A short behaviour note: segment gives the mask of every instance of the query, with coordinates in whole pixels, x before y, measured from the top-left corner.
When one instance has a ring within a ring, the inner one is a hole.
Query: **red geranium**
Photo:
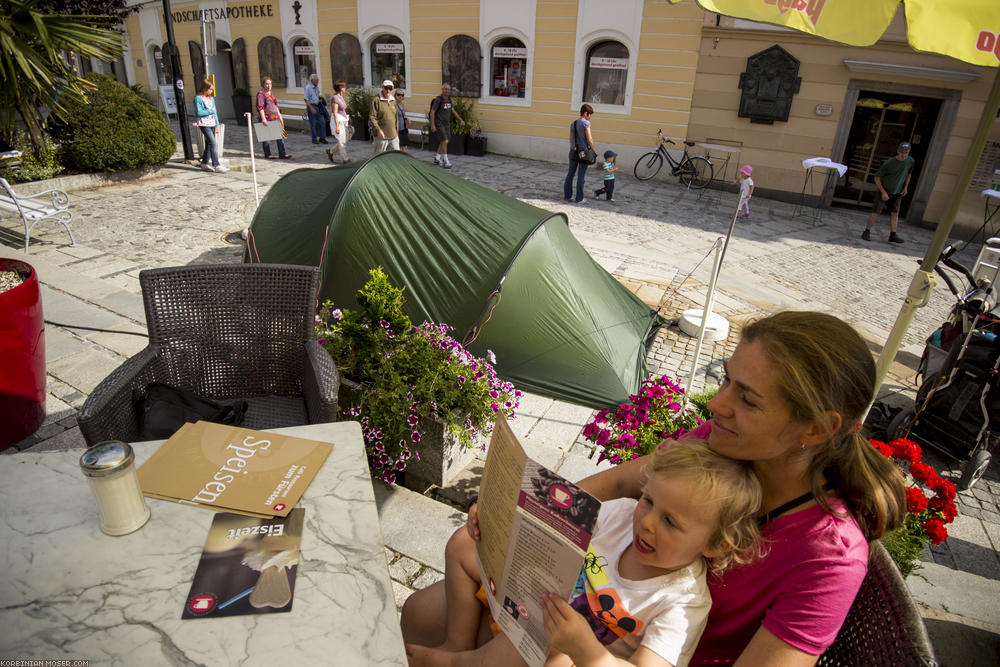
[[[872,440],[873,447],[883,455],[894,460],[903,470],[908,472],[915,484],[906,489],[906,502],[907,514],[903,524],[894,534],[906,533],[903,543],[916,541],[917,547],[906,559],[912,558],[913,562],[905,564],[911,569],[922,544],[928,541],[937,546],[949,537],[945,526],[954,520],[958,512],[955,504],[956,492],[954,484],[942,478],[933,467],[921,462],[922,452],[917,443],[904,439],[898,439],[888,443]],[[934,494],[930,497],[925,493],[924,488]]]

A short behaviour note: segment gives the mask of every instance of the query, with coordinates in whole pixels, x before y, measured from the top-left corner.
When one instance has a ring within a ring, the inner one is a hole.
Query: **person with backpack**
[[[445,82],[441,89],[441,94],[432,100],[429,113],[430,127],[432,135],[432,141],[438,141],[438,148],[433,163],[450,170],[452,166],[449,160],[447,152],[448,143],[451,137],[451,119],[456,118],[463,127],[466,123],[455,110],[450,97],[451,93],[451,85]]]

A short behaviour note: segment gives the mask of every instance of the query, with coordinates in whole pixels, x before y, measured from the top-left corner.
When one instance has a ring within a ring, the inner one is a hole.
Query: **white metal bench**
[[[429,123],[426,114],[422,112],[412,112],[408,111],[404,114],[409,124],[408,131],[411,137],[416,134],[420,140],[421,148],[424,148],[430,137]]]
[[[28,252],[31,230],[40,222],[44,220],[55,220],[64,226],[70,237],[72,247],[76,245],[70,225],[73,215],[69,209],[69,196],[63,191],[54,189],[27,196],[17,195],[5,179],[0,178],[0,212],[15,212],[19,214],[24,225],[25,231],[24,250]]]
[[[309,132],[309,120],[306,105],[304,99],[294,100],[278,100],[279,109],[281,109],[283,116],[291,116],[284,111],[293,110],[298,113],[298,118],[301,123],[300,131]]]

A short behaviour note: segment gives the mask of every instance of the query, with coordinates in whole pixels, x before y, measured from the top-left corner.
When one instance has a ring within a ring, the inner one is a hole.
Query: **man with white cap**
[[[874,182],[877,188],[871,213],[866,228],[862,234],[862,240],[870,241],[870,231],[878,215],[884,207],[888,208],[890,215],[890,234],[887,242],[902,244],[905,240],[897,235],[898,217],[901,199],[908,193],[908,187],[916,161],[909,155],[911,148],[911,143],[905,141],[899,144],[896,155],[884,161],[877,171],[874,177]]]
[[[394,83],[389,79],[383,81],[380,94],[373,99],[371,105],[369,119],[374,135],[374,155],[389,150],[399,150],[399,142],[397,124],[397,109],[394,94]]]

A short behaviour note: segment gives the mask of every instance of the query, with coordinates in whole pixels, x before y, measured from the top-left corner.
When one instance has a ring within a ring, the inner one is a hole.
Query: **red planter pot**
[[[46,384],[44,332],[42,306],[36,271],[28,263],[14,259],[0,258],[0,270],[19,272],[26,279],[20,285],[0,293],[0,450],[20,441],[35,432],[45,418]]]

